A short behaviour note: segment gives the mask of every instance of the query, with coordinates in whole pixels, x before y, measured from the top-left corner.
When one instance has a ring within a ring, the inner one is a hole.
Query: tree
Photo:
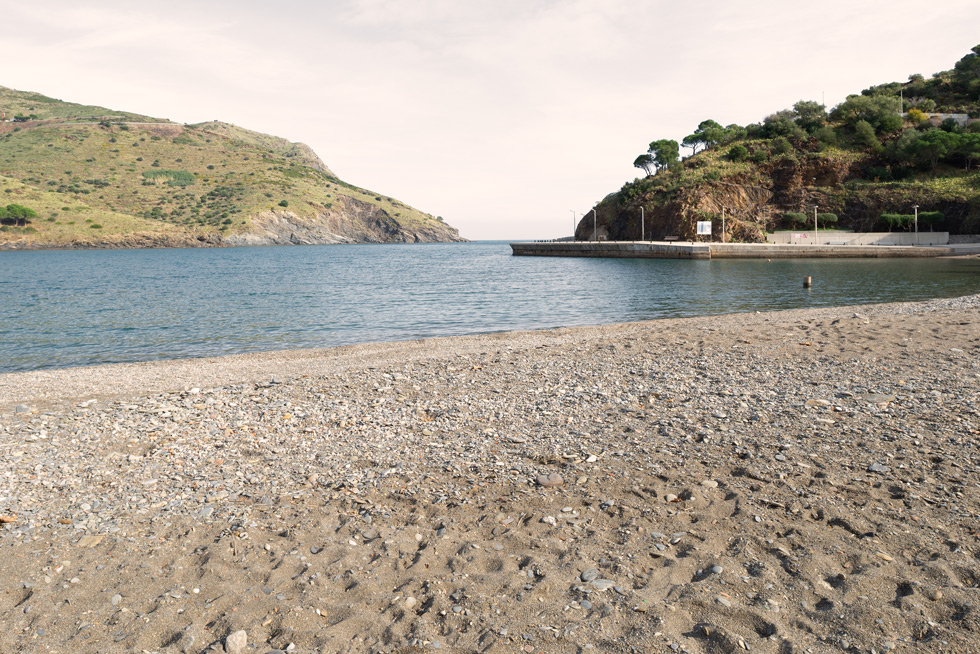
[[[665,170],[672,168],[676,165],[679,159],[679,145],[676,140],[662,139],[650,143],[649,152],[653,159],[655,166],[658,171]]]
[[[899,112],[899,98],[882,94],[873,95],[849,95],[846,100],[831,111],[830,116],[832,120],[842,121],[853,128],[860,119],[868,122],[874,129],[877,134],[889,134],[901,128],[903,124],[903,120]]]
[[[910,148],[910,153],[920,163],[929,162],[933,174],[935,174],[939,161],[956,150],[960,143],[960,135],[955,133],[947,132],[938,129],[934,129],[921,136]]]
[[[965,161],[965,168],[967,171],[971,170],[974,161],[980,159],[980,133],[973,132],[960,135],[959,143],[956,149],[956,154],[963,157]]]
[[[864,120],[858,120],[854,126],[856,143],[863,146],[874,149],[881,149],[881,144],[875,133],[875,131],[871,124]]]
[[[980,89],[980,45],[973,47],[970,54],[968,54],[955,64],[953,72],[953,83],[960,92],[972,94]]]
[[[727,125],[724,129],[724,142],[729,143],[731,142],[745,139],[747,135],[747,129],[735,123]]]
[[[692,156],[696,154],[700,145],[704,150],[704,144],[701,135],[694,133],[687,136],[682,140],[681,145],[691,148],[692,152]]]
[[[683,139],[682,144],[686,147],[692,148],[692,155],[696,154],[699,144],[703,150],[721,142],[726,138],[726,129],[714,120],[708,119],[701,122],[698,127],[694,132]]]
[[[787,138],[780,136],[780,137],[773,139],[771,143],[771,152],[777,155],[787,154],[793,151],[793,147]]]
[[[653,174],[656,167],[653,157],[649,154],[645,153],[636,158],[633,163],[634,167],[643,169],[648,177]]]
[[[942,121],[942,122],[939,126],[940,129],[947,132],[960,132],[961,128],[959,123],[955,118],[949,117]]]
[[[837,135],[834,129],[828,125],[824,125],[814,131],[812,135],[816,138],[819,143],[826,146],[832,146],[837,144]]]
[[[763,129],[765,137],[770,138],[784,137],[799,140],[806,138],[807,134],[796,122],[794,112],[790,110],[783,110],[765,117],[763,124]]]
[[[18,226],[25,226],[33,218],[37,217],[36,212],[30,208],[15,204],[11,204],[6,206],[6,220]]]
[[[910,214],[882,213],[879,219],[889,227],[889,231],[896,228],[904,228],[911,224],[914,220],[914,215]]]
[[[803,129],[810,134],[812,134],[826,123],[826,112],[823,104],[813,101],[806,101],[802,100],[793,105],[796,123]]]

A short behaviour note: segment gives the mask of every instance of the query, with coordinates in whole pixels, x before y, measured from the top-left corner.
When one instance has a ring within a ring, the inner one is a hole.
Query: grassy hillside
[[[33,208],[39,216],[26,227],[5,226],[0,238],[29,233],[37,239],[58,244],[91,239],[95,229],[106,235],[143,231],[179,233],[216,237],[247,231],[262,212],[288,212],[306,220],[344,211],[352,200],[376,206],[396,228],[453,231],[438,219],[389,197],[342,182],[307,146],[219,122],[184,125],[100,108],[77,105],[0,87],[0,106],[6,113],[21,116],[20,121],[0,123],[0,206],[15,203]]]
[[[681,142],[665,139],[655,140],[633,165],[647,172],[598,204],[599,236],[622,241],[641,237],[640,207],[647,219],[642,232],[649,238],[693,237],[697,220],[712,220],[714,234],[720,234],[724,209],[728,240],[760,241],[768,230],[813,227],[813,210],[817,207],[819,226],[863,231],[908,229],[917,205],[921,227],[956,233],[980,233],[980,139],[980,45],[949,70],[927,78],[913,74],[907,82],[883,84],[851,96],[830,111],[813,101],[800,101],[790,109],[778,111],[757,124],[724,126],[713,120],[705,120]],[[579,224],[577,236],[581,239],[593,238],[592,218]],[[681,147],[690,150],[686,158],[680,159]]]
[[[19,91],[0,86],[0,109],[8,120],[13,120],[17,115],[32,120],[51,120],[55,119],[79,121],[88,121],[109,118],[117,120],[152,122],[167,122],[163,120],[132,113],[116,111],[102,107],[76,104],[48,97],[39,93]]]

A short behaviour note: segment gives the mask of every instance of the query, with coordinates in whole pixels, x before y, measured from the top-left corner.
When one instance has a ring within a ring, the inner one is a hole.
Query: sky
[[[62,99],[191,123],[220,120],[310,145],[340,178],[439,216],[471,240],[545,239],[571,235],[573,223],[605,196],[642,173],[631,164],[657,138],[681,139],[708,117],[722,124],[755,122],[802,99],[822,101],[830,108],[869,86],[947,70],[980,41],[980,2],[953,0],[932,4],[906,0],[824,0],[818,3],[777,0],[493,0],[385,0],[171,1],[159,3],[0,0],[0,85]]]

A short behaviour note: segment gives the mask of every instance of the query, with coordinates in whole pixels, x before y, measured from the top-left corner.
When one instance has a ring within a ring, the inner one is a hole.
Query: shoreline
[[[855,311],[885,313],[916,307],[931,311],[931,305],[948,306],[957,303],[980,303],[980,294],[920,301],[734,313],[534,330],[524,330],[356,344],[325,348],[289,349],[204,357],[104,364],[54,369],[0,373],[0,415],[16,404],[37,403],[45,404],[95,398],[112,398],[149,393],[187,391],[192,388],[254,382],[260,380],[294,378],[302,374],[326,374],[370,365],[391,365],[403,360],[439,359],[441,348],[450,347],[455,352],[470,354],[483,351],[495,342],[520,341],[523,347],[540,347],[558,344],[568,339],[627,336],[658,327],[665,329],[686,325],[694,329],[722,321],[729,327],[733,319],[747,326],[769,322],[775,317],[791,320],[836,318]],[[32,389],[30,397],[23,393],[26,388]]]
[[[452,652],[587,654],[594,652],[942,652],[978,652],[980,584],[980,295],[915,302],[725,315],[227,357],[16,373],[0,378],[0,650],[80,654],[140,651],[154,654],[363,652],[373,654]],[[43,397],[30,413],[14,413],[10,395]]]

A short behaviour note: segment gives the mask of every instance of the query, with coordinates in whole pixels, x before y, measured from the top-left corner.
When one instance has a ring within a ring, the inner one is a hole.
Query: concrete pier
[[[967,253],[951,246],[914,246],[894,245],[882,246],[860,245],[803,245],[760,243],[635,242],[617,241],[550,241],[546,242],[516,242],[510,244],[515,256],[599,257],[684,259],[779,258],[876,258],[953,256]]]

